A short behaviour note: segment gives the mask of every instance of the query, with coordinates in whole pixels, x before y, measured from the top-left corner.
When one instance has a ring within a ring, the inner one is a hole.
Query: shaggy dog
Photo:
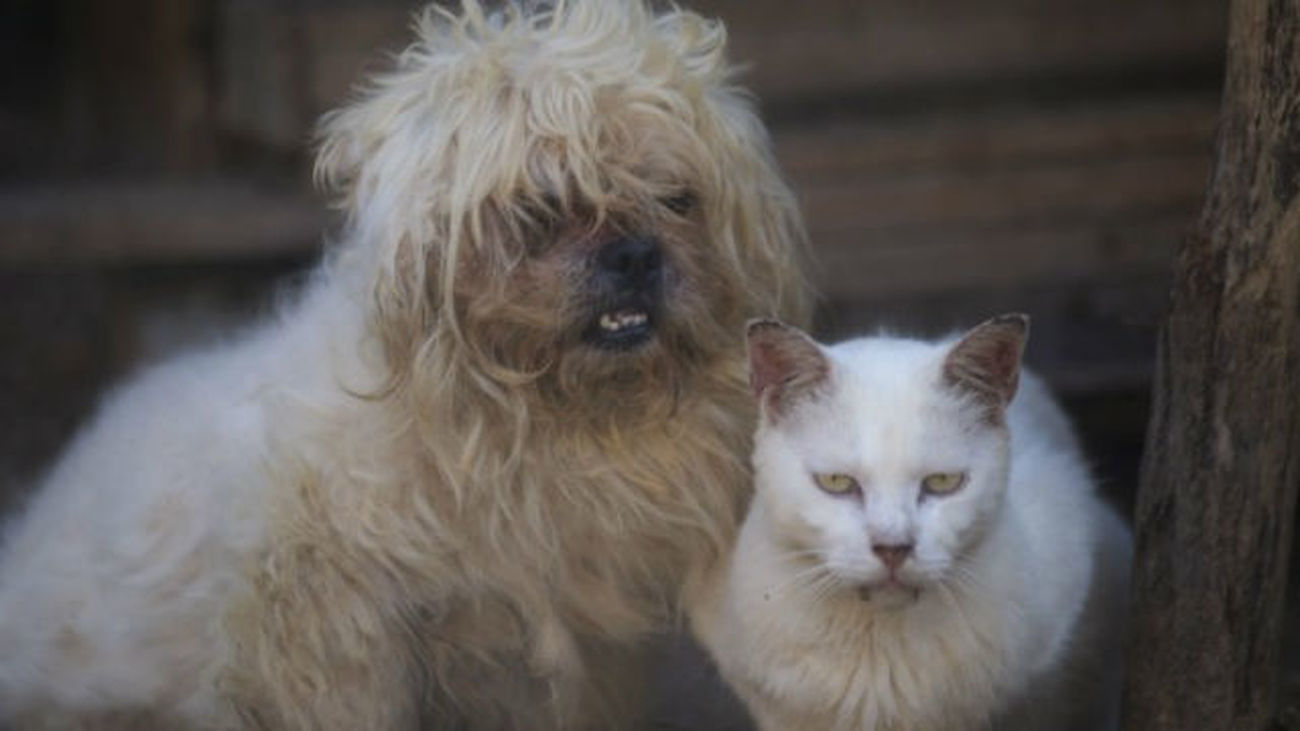
[[[744,381],[743,323],[757,314],[803,321],[808,299],[799,264],[801,225],[750,101],[732,85],[721,26],[679,9],[657,15],[634,1],[589,0],[488,13],[469,0],[457,14],[430,8],[417,23],[418,40],[353,103],[323,120],[317,173],[347,213],[343,236],[300,297],[275,320],[228,344],[162,364],[111,397],[8,531],[0,571],[0,707],[14,725],[312,728],[619,728],[635,717],[638,659],[649,636],[672,625],[683,586],[730,541],[747,493],[751,408]]]

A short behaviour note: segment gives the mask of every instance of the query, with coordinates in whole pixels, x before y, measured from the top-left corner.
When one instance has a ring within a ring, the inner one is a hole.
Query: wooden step
[[[198,261],[216,259],[258,258],[304,254],[318,246],[326,219],[323,206],[309,195],[285,185],[264,185],[234,178],[208,181],[115,180],[17,185],[0,188],[0,264],[24,264],[90,262],[118,264]]]
[[[1160,272],[1200,204],[1208,170],[1216,99],[1207,95],[1079,108],[986,110],[970,115],[879,120],[857,118],[778,132],[778,154],[804,207],[822,289],[832,298],[855,297],[864,292],[899,295],[947,289]]]

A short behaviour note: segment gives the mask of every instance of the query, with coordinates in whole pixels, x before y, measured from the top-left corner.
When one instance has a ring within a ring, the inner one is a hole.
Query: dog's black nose
[[[644,288],[657,284],[661,275],[662,263],[662,255],[658,241],[651,237],[621,237],[604,245],[597,254],[596,263],[600,272],[622,287]]]

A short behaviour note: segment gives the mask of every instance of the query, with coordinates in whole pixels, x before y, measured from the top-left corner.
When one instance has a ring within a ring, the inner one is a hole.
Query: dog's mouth
[[[600,348],[615,350],[631,349],[646,343],[653,337],[655,328],[655,312],[650,308],[639,306],[624,306],[602,312],[593,320],[584,332],[584,340],[590,344]]]

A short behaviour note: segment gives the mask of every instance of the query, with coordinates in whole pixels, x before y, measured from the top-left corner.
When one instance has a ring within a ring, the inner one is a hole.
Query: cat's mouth
[[[862,601],[887,609],[901,608],[912,604],[919,600],[921,592],[919,587],[902,582],[892,577],[885,581],[858,585],[857,594]]]

